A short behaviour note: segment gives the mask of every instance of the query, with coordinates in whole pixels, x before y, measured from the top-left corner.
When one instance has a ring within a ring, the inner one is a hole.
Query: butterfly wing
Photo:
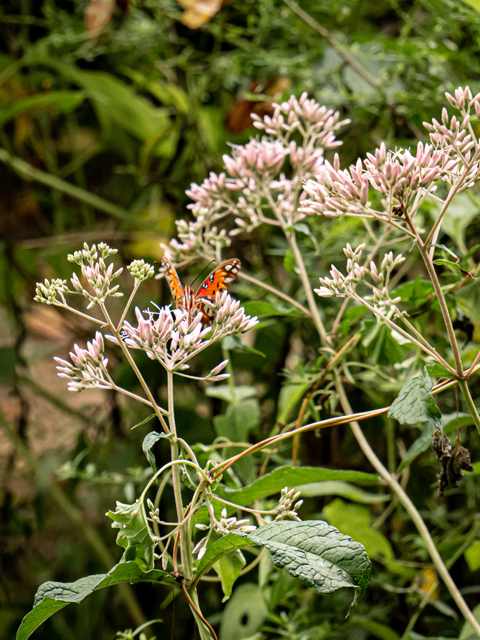
[[[197,306],[204,316],[202,321],[204,326],[210,326],[214,312],[208,307],[202,303],[203,298],[213,302],[217,292],[221,292],[227,289],[234,280],[241,268],[240,260],[236,259],[231,259],[221,264],[212,271],[200,287],[196,294]]]
[[[163,257],[160,269],[164,274],[169,287],[176,306],[178,307],[182,307],[184,296],[184,290],[180,280],[176,271],[171,262],[165,257]]]

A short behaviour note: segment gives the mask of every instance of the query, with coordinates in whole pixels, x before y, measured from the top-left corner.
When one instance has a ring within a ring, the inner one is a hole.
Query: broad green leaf
[[[243,306],[247,315],[260,317],[267,316],[301,316],[303,315],[301,311],[295,307],[285,308],[279,306],[275,306],[265,301],[247,301]]]
[[[426,423],[430,422],[437,426],[440,426],[441,413],[435,403],[435,400],[432,394],[432,383],[425,369],[420,376],[414,378],[405,384],[401,390],[399,395],[392,404],[388,413],[388,417],[398,420],[401,424],[416,425],[419,423]]]
[[[259,546],[265,548],[269,551],[276,566],[284,569],[291,575],[298,578],[306,585],[313,588],[319,593],[330,593],[342,587],[355,587],[355,597],[363,594],[370,580],[371,574],[371,563],[362,545],[348,536],[342,534],[335,528],[322,521],[309,520],[300,522],[294,521],[274,522],[263,526],[251,533],[243,535]]]
[[[243,547],[250,546],[254,546],[255,543],[249,540],[248,537],[243,537],[234,533],[230,533],[215,541],[207,550],[198,564],[196,574],[196,580],[208,570],[225,555]]]
[[[258,585],[251,583],[247,583],[239,586],[235,590],[233,595],[227,604],[224,610],[220,629],[219,640],[243,640],[248,638],[252,639],[254,635],[267,617],[268,611],[262,591]]]
[[[228,407],[225,415],[215,416],[213,419],[214,426],[218,436],[226,437],[233,442],[245,442],[248,438],[249,432],[258,425],[260,418],[259,402],[254,398],[250,398],[237,402],[231,403]]]
[[[0,106],[0,126],[2,126],[7,122],[21,113],[29,109],[34,110],[44,110],[49,107],[61,113],[67,113],[77,108],[83,101],[85,96],[81,92],[67,91],[49,91],[51,92],[42,93],[25,98],[20,99]]]
[[[151,449],[156,442],[161,439],[172,439],[174,434],[170,434],[160,433],[154,431],[147,434],[144,439],[142,445],[142,449],[146,457],[152,468],[154,473],[157,471],[155,458],[151,450]]]
[[[346,503],[342,500],[337,498],[324,508],[323,511],[329,523],[338,529],[343,533],[353,536],[364,546],[367,554],[372,557],[380,555],[386,560],[390,561],[394,559],[394,553],[388,540],[380,532],[372,530],[370,526],[371,515],[370,510],[366,507]]]
[[[438,378],[443,377],[452,377],[452,373],[447,369],[437,363],[433,363],[425,366],[429,376]]]
[[[369,311],[365,306],[361,305],[351,306],[345,311],[341,325],[341,330],[344,336],[347,336],[349,331],[350,325],[351,323],[365,314]]]
[[[387,325],[376,320],[366,320],[362,322],[363,328],[363,335],[361,345],[362,351],[373,363],[386,366],[405,360],[406,354],[414,347],[410,342],[405,343],[403,336],[401,342],[398,338],[398,332],[394,333]]]
[[[236,550],[223,556],[213,566],[213,568],[220,577],[222,588],[224,595],[222,602],[226,602],[231,596],[233,586],[239,575],[246,563],[246,561],[242,553],[238,548]]]
[[[207,396],[220,399],[229,402],[239,402],[242,400],[252,397],[256,395],[256,389],[252,386],[236,386],[233,392],[229,385],[218,385],[213,387],[208,387],[205,391]]]
[[[317,482],[304,485],[296,486],[296,489],[301,492],[303,498],[308,497],[313,497],[331,495],[335,495],[344,497],[353,501],[365,504],[376,504],[390,500],[391,496],[387,494],[376,494],[364,491],[353,485],[342,481],[326,481],[322,482]]]
[[[434,292],[433,284],[428,280],[423,280],[421,275],[414,280],[403,284],[397,287],[392,293],[392,297],[401,297],[402,301],[408,303],[408,310],[417,309],[421,308],[425,303],[429,295]]]
[[[125,562],[132,561],[136,562],[141,569],[145,571],[154,568],[154,544],[149,526],[147,520],[143,502],[137,500],[134,504],[130,505],[124,504],[117,502],[116,512],[109,511],[106,515],[113,520],[112,528],[120,529],[116,541],[119,546],[125,549],[123,557]]]
[[[242,488],[231,488],[220,485],[216,491],[218,496],[242,506],[249,504],[255,500],[264,498],[279,492],[286,486],[290,487],[328,481],[336,481],[357,482],[363,484],[378,484],[378,479],[376,475],[358,471],[324,469],[316,467],[302,467],[282,466],[259,478],[252,483]]]
[[[279,400],[279,412],[277,418],[278,422],[286,423],[288,420],[291,412],[304,397],[310,388],[310,384],[308,383],[288,384],[284,385],[281,390]]]
[[[404,457],[397,470],[398,474],[405,468],[411,464],[416,457],[431,447],[432,443],[432,437],[436,430],[436,426],[431,422],[427,422],[424,426],[422,432],[409,448]]]
[[[142,582],[152,582],[176,585],[175,579],[166,572],[159,570],[142,571],[135,562],[125,562],[115,566],[106,574],[101,574],[88,576],[71,583],[47,582],[40,586],[35,597],[33,610],[25,616],[17,632],[16,640],[27,640],[36,629],[46,620],[56,612],[71,603],[79,603],[96,590],[124,582],[128,582],[132,584]]]
[[[476,540],[465,552],[464,555],[470,570],[470,571],[474,572],[480,569],[480,540]]]
[[[459,412],[460,413],[443,414],[441,421],[444,433],[448,434],[451,433],[457,429],[457,425],[460,428],[469,426],[474,424],[474,420],[470,414]]]
[[[444,216],[442,223],[442,231],[448,235],[456,242],[459,249],[463,255],[467,252],[465,241],[465,231],[474,218],[479,214],[478,204],[472,201],[466,192],[457,195],[448,208]],[[437,216],[440,211],[440,206],[436,204]]]

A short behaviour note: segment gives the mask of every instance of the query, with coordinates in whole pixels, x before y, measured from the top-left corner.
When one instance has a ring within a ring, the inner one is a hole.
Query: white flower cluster
[[[363,266],[359,264],[365,244],[361,244],[354,251],[348,243],[344,251],[347,258],[347,276],[343,275],[333,264],[330,273],[332,278],[319,278],[321,286],[313,291],[321,297],[351,297],[359,301],[362,299],[356,294],[356,285],[365,284],[372,292],[370,296],[365,296],[365,300],[371,303],[374,308],[382,312],[386,309],[392,309],[399,315],[396,305],[400,302],[400,298],[391,299],[389,291],[390,278],[393,270],[406,259],[400,254],[395,259],[392,252],[385,254],[378,269],[372,260],[369,266]],[[372,282],[367,281],[368,275]]]
[[[160,308],[158,312],[142,312],[137,307],[135,311],[138,324],[136,328],[128,322],[123,324],[122,337],[127,346],[145,351],[149,358],[159,361],[167,370],[176,371],[188,369],[187,361],[210,344],[229,335],[243,333],[253,328],[258,322],[257,317],[246,316],[239,302],[234,300],[225,290],[222,294],[217,293],[214,302],[201,300],[214,311],[215,321],[213,328],[203,326],[202,322],[204,315],[200,310],[193,316],[189,310],[172,309],[168,306]],[[226,361],[213,370],[206,378],[211,381],[224,379],[227,374],[219,374],[226,364]],[[114,342],[118,342],[114,336],[108,336]]]
[[[81,274],[93,291],[93,295],[85,288],[75,272],[70,280],[76,292],[82,294],[89,302],[87,309],[92,307],[96,304],[105,302],[106,298],[111,297],[120,297],[124,294],[118,291],[119,285],[112,286],[112,282],[119,277],[123,270],[123,267],[114,272],[114,267],[112,262],[108,267],[105,261],[118,252],[104,243],[99,243],[97,248],[94,244],[91,249],[85,242],[83,250],[77,251],[72,254],[68,255],[68,260],[75,263],[81,267]]]
[[[281,490],[281,495],[279,504],[276,510],[278,514],[275,519],[275,521],[290,519],[301,521],[301,519],[298,515],[296,510],[300,508],[304,501],[299,499],[301,491],[295,492],[295,488],[289,489],[288,486]]]
[[[104,341],[101,332],[96,332],[95,339],[87,343],[87,349],[82,349],[76,343],[73,348],[75,352],[70,352],[71,363],[56,356],[54,359],[59,365],[57,368],[59,376],[68,380],[68,390],[79,392],[87,388],[104,388],[108,389],[112,387],[107,370],[108,359],[104,357]]]

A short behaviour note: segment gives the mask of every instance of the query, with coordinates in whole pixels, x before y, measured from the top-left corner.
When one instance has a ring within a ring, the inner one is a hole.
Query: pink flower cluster
[[[87,349],[82,349],[76,343],[74,346],[74,352],[70,352],[71,363],[55,356],[54,360],[61,366],[57,366],[58,375],[69,380],[68,385],[68,390],[80,392],[86,388],[111,388],[112,385],[107,372],[108,359],[104,358],[104,341],[101,332],[96,332],[95,339],[87,343]]]
[[[178,371],[188,368],[187,361],[211,343],[229,335],[243,333],[253,328],[258,322],[257,318],[246,316],[238,301],[236,301],[224,291],[221,295],[217,292],[215,302],[204,301],[215,313],[215,322],[213,327],[203,327],[202,322],[203,315],[200,311],[192,319],[190,311],[172,310],[169,306],[161,308],[158,312],[143,312],[136,308],[137,327],[128,322],[124,323],[122,337],[127,346],[145,351],[149,358],[159,361],[167,370]],[[207,378],[211,380],[224,378],[217,376],[219,372],[218,367]],[[111,341],[118,342],[114,336],[108,336]]]

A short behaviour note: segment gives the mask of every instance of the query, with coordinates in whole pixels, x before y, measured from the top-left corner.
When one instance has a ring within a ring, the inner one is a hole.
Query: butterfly
[[[240,260],[236,259],[232,259],[224,262],[215,268],[207,277],[195,294],[191,286],[187,286],[183,287],[176,271],[168,258],[164,257],[162,260],[160,270],[164,273],[177,309],[184,310],[189,312],[189,317],[192,321],[199,311],[202,313],[202,325],[205,327],[210,326],[214,315],[213,310],[203,303],[203,300],[214,302],[216,293],[226,290],[234,280],[241,268]]]

